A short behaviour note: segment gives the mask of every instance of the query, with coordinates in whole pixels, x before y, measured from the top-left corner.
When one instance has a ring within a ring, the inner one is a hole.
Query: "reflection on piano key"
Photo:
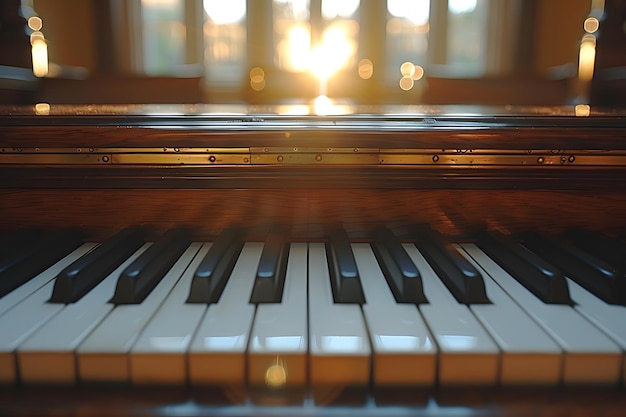
[[[180,279],[155,313],[141,333],[130,352],[130,365],[132,382],[136,384],[162,384],[185,385],[187,378],[186,354],[195,331],[207,308],[206,304],[193,304],[185,303],[193,275],[203,258],[211,247],[211,243],[205,243],[199,250]]]
[[[568,277],[607,302],[615,304],[624,304],[626,300],[626,279],[621,272],[601,259],[584,251],[570,243],[558,238],[548,237],[532,232],[527,232],[520,236],[522,244],[530,250],[561,269]]]
[[[73,261],[80,258],[98,245],[91,243],[84,244],[51,267],[37,276],[17,288],[5,296],[0,298],[0,315],[20,302],[33,292],[50,281],[54,279],[57,274]]]
[[[474,244],[462,244],[463,249],[487,272],[492,279],[498,283],[520,307],[533,317],[538,324],[558,343],[564,351],[565,356],[564,361],[563,381],[565,385],[605,384],[616,385],[620,378],[622,355],[620,348],[601,331],[582,316],[572,307],[568,305],[545,303],[529,291],[491,259]]]
[[[326,246],[327,257],[333,296],[335,303],[350,303],[363,304],[365,300],[361,286],[358,271],[346,232],[340,228],[333,230],[329,237],[329,241]]]
[[[263,243],[246,243],[237,262],[230,278],[218,303],[210,305],[201,322],[191,343],[188,355],[189,379],[192,385],[219,385],[232,386],[234,390],[246,385],[246,351],[255,311],[255,305],[248,302],[254,283],[255,275],[263,248]]]
[[[279,233],[272,233],[266,240],[259,264],[257,270],[255,282],[250,299],[250,303],[280,303],[282,295],[285,278],[285,273],[287,262],[288,245],[284,241],[284,237]]]
[[[63,269],[93,248],[94,244],[84,244],[73,252],[29,282],[0,299],[0,311],[4,311],[0,317],[0,383],[15,383],[17,376],[16,362],[14,352],[22,342],[47,320],[63,308],[61,304],[53,305],[46,302],[52,291],[53,283],[52,279]]]
[[[524,385],[528,386],[533,385],[539,386],[546,385],[557,386],[561,381],[563,354],[562,350],[554,340],[522,309],[483,271],[486,289],[492,304],[474,305],[470,306],[471,310],[491,335],[501,350],[500,383],[504,386]],[[474,262],[472,258],[460,249],[466,257],[477,269],[481,270],[480,266]]]
[[[386,283],[376,259],[369,245],[365,244],[353,244],[352,247],[360,273],[365,296],[369,301],[362,308],[371,340],[373,355],[373,383],[376,388],[391,387],[413,387],[420,386],[431,387],[435,385],[436,375],[437,350],[433,339],[418,310],[413,305],[396,303],[392,293]]]
[[[626,352],[626,307],[621,305],[612,305],[598,298],[574,282],[570,281],[570,292],[575,303],[575,308],[596,326],[601,329],[617,343],[621,346],[622,351]],[[626,381],[626,367],[622,362],[623,380]]]
[[[452,248],[438,233],[430,229],[422,229],[417,233],[415,244],[430,265],[452,294],[460,303],[467,304],[476,304],[489,303],[484,284],[483,279],[479,272]]]
[[[319,391],[318,399],[324,401],[322,391],[354,387],[366,387],[369,382],[371,349],[367,332],[359,306],[355,304],[338,304],[334,302],[330,282],[325,248],[323,244],[313,243],[309,245],[309,275],[308,288],[309,292],[310,378],[312,389]]]
[[[561,272],[530,251],[507,238],[498,232],[480,234],[477,245],[511,276],[545,303],[560,304],[572,304],[569,294],[567,284]]]
[[[122,272],[118,281],[115,292],[111,302],[117,304],[136,304],[141,302],[153,289],[177,260],[189,245],[188,235],[189,231],[182,229],[171,229]]]
[[[424,295],[422,281],[418,270],[398,240],[389,229],[381,228],[376,230],[374,236],[374,240],[371,244],[381,269],[392,291],[397,302],[419,304],[428,302]]]
[[[259,304],[257,308],[248,349],[248,380],[251,387],[267,387],[276,389],[293,388],[305,388],[307,381],[307,363],[308,341],[307,310],[307,244],[295,243],[290,245],[283,297],[281,304]]]
[[[82,341],[104,318],[115,307],[107,302],[112,296],[120,272],[142,253],[149,245],[145,245],[123,263],[91,291],[75,303],[68,305],[59,313],[38,330],[19,347],[17,352],[21,381],[26,384],[35,383],[52,383],[70,384],[75,382],[77,376],[75,350]]]
[[[240,240],[241,230],[236,227],[230,227],[222,232],[213,244],[195,272],[187,302],[192,303],[216,303],[221,295],[227,281],[231,274],[235,264],[243,246],[243,241]]]
[[[421,254],[414,245],[404,244],[403,246],[422,274],[425,294],[429,301],[428,304],[418,306],[439,348],[438,380],[441,387],[473,385],[477,386],[494,385],[498,382],[500,355],[499,348],[471,312],[466,305],[459,303],[440,280]]]
[[[81,381],[88,382],[124,383],[130,382],[130,373],[128,355],[132,347],[143,329],[177,281],[178,281],[202,245],[194,243],[188,248],[154,289],[140,304],[118,305],[111,312],[80,345],[77,350],[79,377]]]
[[[60,273],[55,281],[51,302],[66,303],[72,303],[76,301],[106,277],[138,249],[142,245],[145,232],[137,228],[128,228],[121,231],[100,245],[94,250],[79,259]]]

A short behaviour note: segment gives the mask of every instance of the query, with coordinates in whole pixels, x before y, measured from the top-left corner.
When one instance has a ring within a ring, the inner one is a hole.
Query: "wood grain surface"
[[[378,190],[356,189],[269,189],[134,190],[0,190],[0,231],[29,227],[52,230],[75,227],[82,228],[96,239],[106,238],[122,227],[133,225],[145,226],[157,235],[174,226],[192,226],[200,238],[213,237],[230,224],[237,224],[247,228],[250,238],[262,238],[271,227],[280,225],[290,230],[294,239],[322,239],[328,227],[339,224],[345,227],[352,239],[367,238],[372,229],[382,224],[394,229],[399,236],[409,237],[412,224],[427,224],[447,235],[461,235],[485,229],[511,232],[530,230],[556,233],[571,227],[587,228],[613,235],[626,234],[626,193],[541,190]]]

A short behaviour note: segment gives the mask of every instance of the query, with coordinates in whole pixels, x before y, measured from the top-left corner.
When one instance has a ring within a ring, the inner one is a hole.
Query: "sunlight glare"
[[[246,14],[246,0],[230,0],[226,1],[220,0],[203,0],[204,8],[209,17],[215,24],[220,25],[231,24],[236,23],[243,19]]]
[[[332,102],[330,98],[324,95],[319,95],[314,101],[314,108],[315,114],[320,115],[328,115],[330,112],[333,106]]]
[[[37,77],[45,77],[48,73],[49,68],[48,65],[48,49],[46,41],[42,39],[37,39],[32,42],[31,52],[32,56],[33,74]]]
[[[477,0],[448,0],[448,8],[450,13],[455,14],[472,13],[476,8],[477,4]]]
[[[360,0],[343,0],[339,1],[335,0],[322,0],[322,14],[324,19],[328,20],[332,20],[338,17],[341,18],[350,18],[356,11],[359,6]]]
[[[295,25],[289,30],[288,37],[289,52],[287,56],[289,57],[289,68],[295,71],[303,71],[308,68],[310,60],[310,31],[305,25]]]
[[[310,69],[313,74],[321,80],[325,80],[345,65],[352,54],[354,47],[347,38],[343,30],[337,27],[331,27],[324,32],[322,39],[322,44],[311,52],[311,60]]]
[[[579,58],[579,71],[578,76],[581,81],[591,81],[593,77],[595,62],[596,52],[595,39],[594,37],[593,41],[583,41],[580,47]]]
[[[405,18],[415,25],[422,25],[427,23],[429,19],[429,0],[387,0],[387,6],[389,13],[398,18]]]

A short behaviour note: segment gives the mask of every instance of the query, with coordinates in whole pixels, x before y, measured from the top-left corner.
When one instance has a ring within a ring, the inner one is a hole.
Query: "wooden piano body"
[[[352,240],[368,242],[375,227],[386,226],[409,242],[413,225],[426,224],[452,239],[471,240],[474,231],[497,230],[507,234],[531,229],[555,235],[571,228],[589,229],[620,238],[626,235],[626,113],[604,112],[586,107],[496,109],[460,107],[333,108],[327,116],[311,114],[309,107],[169,106],[41,106],[2,109],[0,116],[0,231],[5,232],[27,227],[49,231],[79,227],[94,241],[103,241],[125,226],[143,225],[156,236],[176,226],[192,226],[198,239],[212,239],[232,223],[246,228],[247,239],[262,241],[272,227],[283,227],[295,242],[324,242],[329,229],[341,224]],[[338,410],[391,415],[427,415],[461,412],[465,415],[622,414],[626,409],[622,387],[533,389],[429,390],[415,394],[426,399],[418,405],[356,406],[352,408],[233,406],[214,405],[208,390],[180,387],[93,387],[80,384],[76,387],[3,387],[0,392],[0,412],[9,415],[160,415],[248,414],[255,415],[334,413]]]

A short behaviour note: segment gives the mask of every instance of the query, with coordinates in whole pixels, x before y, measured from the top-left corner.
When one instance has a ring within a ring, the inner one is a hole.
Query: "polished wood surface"
[[[178,225],[193,226],[198,238],[213,237],[230,224],[245,226],[253,239],[262,239],[272,225],[282,225],[290,230],[294,239],[324,239],[326,226],[341,223],[353,238],[367,238],[371,230],[382,224],[392,228],[401,236],[408,237],[408,225],[429,224],[442,233],[455,236],[488,229],[510,232],[533,230],[555,233],[574,227],[588,228],[614,235],[626,235],[626,193],[544,190],[377,190],[321,189],[281,190],[0,190],[0,223],[3,230],[30,227],[53,229],[83,227],[93,239],[100,240],[111,236],[121,227],[128,225],[143,225],[158,234]]]

